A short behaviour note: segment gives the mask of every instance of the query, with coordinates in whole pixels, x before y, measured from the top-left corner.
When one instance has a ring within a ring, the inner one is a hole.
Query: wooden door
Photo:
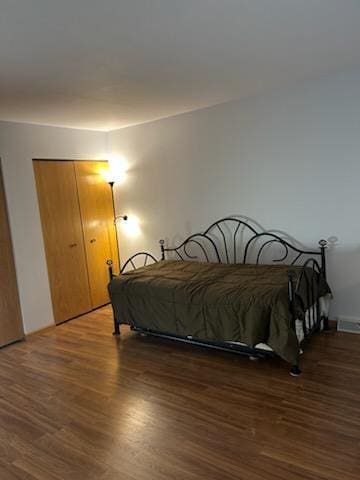
[[[45,247],[49,278],[55,322],[59,323],[92,310],[83,236],[75,173],[73,161],[60,161],[34,160],[34,167],[39,203]]]
[[[114,264],[114,270],[117,271],[119,262],[117,251],[117,241],[114,223],[114,213],[110,186],[105,181],[103,177],[103,173],[108,167],[107,162],[84,161],[76,161],[75,166],[83,228],[92,303],[92,307],[96,308],[109,302],[107,287],[109,281],[108,270],[106,263],[107,259],[112,259]]]
[[[0,346],[3,346],[14,341],[21,339],[24,335],[20,306],[18,292],[13,253],[7,211],[4,187],[2,173],[0,164]]]

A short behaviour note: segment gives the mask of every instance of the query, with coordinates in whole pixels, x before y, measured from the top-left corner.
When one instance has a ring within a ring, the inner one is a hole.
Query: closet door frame
[[[33,165],[35,165],[35,162],[70,162],[73,164],[74,168],[75,181],[78,181],[76,173],[76,163],[89,162],[99,163],[103,163],[108,165],[108,160],[102,159],[95,160],[93,159],[78,159],[74,158],[70,159],[50,158],[33,158]],[[77,197],[80,215],[81,221],[81,227],[83,243],[85,258],[87,262],[87,256],[85,244],[85,235],[82,215],[79,194],[78,187],[77,183]],[[117,229],[115,225],[115,242],[117,261],[120,264],[118,245]],[[86,264],[87,272],[87,277],[89,288],[89,294],[90,292],[90,282],[88,268]],[[85,312],[78,315],[76,315],[63,321],[70,320],[87,312]],[[114,204],[112,206],[114,218],[115,218]],[[91,307],[89,311],[93,310],[100,307],[92,308]],[[55,322],[58,324],[64,322]],[[40,210],[40,205],[38,202],[39,208]]]
[[[6,262],[0,270],[0,279],[6,281],[6,288],[2,290],[5,299],[0,299],[1,304],[0,309],[0,313],[5,312],[6,318],[0,319],[0,348],[23,339],[25,335],[24,334],[23,320],[20,303],[18,284],[15,263],[14,251],[10,225],[9,212],[6,194],[1,157],[0,159],[0,187],[1,215],[3,222],[4,231],[0,233],[0,239],[3,239],[4,243],[3,253],[5,253]],[[9,315],[6,315],[7,310],[9,310]],[[10,273],[10,279],[6,276]],[[3,273],[6,278],[2,278]]]

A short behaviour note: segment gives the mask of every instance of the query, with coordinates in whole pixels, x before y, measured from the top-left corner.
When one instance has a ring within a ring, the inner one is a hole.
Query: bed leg
[[[298,365],[293,365],[290,370],[289,372],[291,376],[292,376],[296,377],[301,375],[302,373],[302,372],[299,367]]]
[[[329,321],[328,317],[323,317],[323,329],[324,331],[328,331],[330,330]]]
[[[116,336],[120,336],[120,326],[115,317],[114,315],[114,328],[113,335]]]

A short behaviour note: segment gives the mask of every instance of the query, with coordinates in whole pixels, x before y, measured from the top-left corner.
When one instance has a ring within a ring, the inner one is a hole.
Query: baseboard
[[[340,315],[337,319],[337,327],[338,331],[350,333],[356,333],[360,334],[360,318],[356,317],[344,316]]]
[[[14,339],[6,343],[2,344],[0,344],[0,349],[5,348],[3,347],[7,347],[23,340],[24,340],[24,336],[21,336],[21,337]]]
[[[33,330],[30,332],[25,334],[25,338],[30,337],[33,335],[44,333],[46,331],[56,327],[57,326],[53,323],[52,323],[43,327]]]

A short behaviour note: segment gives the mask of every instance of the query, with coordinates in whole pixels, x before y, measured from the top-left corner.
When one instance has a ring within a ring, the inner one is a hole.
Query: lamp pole
[[[108,183],[111,189],[112,202],[113,212],[113,220],[115,231],[116,246],[117,250],[118,260],[118,265],[117,265],[119,272],[120,270],[120,258],[119,245],[117,228],[116,221],[115,201],[114,198],[114,181],[109,181]]]

